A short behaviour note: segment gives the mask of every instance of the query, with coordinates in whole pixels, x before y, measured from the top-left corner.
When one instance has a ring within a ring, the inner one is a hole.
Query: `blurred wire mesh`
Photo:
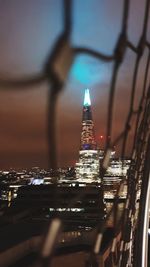
[[[109,95],[107,113],[107,125],[106,136],[111,138],[113,129],[116,125],[113,121],[115,96],[118,73],[124,60],[128,48],[135,56],[135,60],[133,73],[131,73],[132,83],[130,90],[130,103],[123,131],[114,140],[107,138],[105,146],[105,156],[99,173],[102,179],[109,164],[111,152],[114,146],[120,143],[122,144],[121,154],[122,160],[125,156],[130,130],[134,131],[134,139],[131,156],[131,165],[127,176],[121,182],[117,191],[113,207],[107,215],[102,224],[97,221],[97,233],[94,244],[93,249],[90,254],[87,262],[88,266],[98,266],[97,256],[101,247],[101,242],[109,217],[113,215],[115,233],[111,248],[112,258],[112,266],[128,266],[141,266],[137,260],[139,252],[135,244],[139,223],[139,215],[144,204],[142,200],[142,190],[139,202],[139,207],[137,210],[137,203],[138,199],[137,194],[140,181],[143,189],[147,184],[147,179],[145,177],[145,168],[149,168],[148,165],[145,165],[147,154],[150,124],[150,87],[148,74],[150,66],[150,44],[147,37],[147,33],[149,18],[150,0],[145,1],[145,11],[143,21],[143,26],[137,47],[131,42],[128,36],[128,20],[130,8],[131,0],[124,0],[124,5],[123,9],[121,30],[117,40],[113,55],[107,55],[86,47],[73,47],[71,43],[72,26],[72,14],[73,4],[71,0],[63,0],[63,31],[56,41],[54,46],[45,63],[44,68],[40,74],[22,79],[18,80],[0,79],[0,85],[6,88],[8,87],[15,88],[20,86],[25,87],[35,85],[47,80],[49,85],[47,120],[48,126],[47,136],[49,151],[49,167],[57,171],[57,148],[56,131],[57,101],[60,93],[64,85],[73,62],[76,56],[82,54],[91,56],[105,63],[113,62],[113,67],[109,91]],[[42,253],[43,265],[48,266],[56,239],[61,227],[61,221],[55,220],[48,231],[43,247],[43,251],[45,251],[46,242],[53,233],[53,240],[47,254]],[[148,52],[147,61],[145,66],[140,100],[137,110],[134,109],[134,105],[137,86],[138,72],[141,60],[146,49]],[[116,220],[118,209],[118,201],[122,185],[126,180],[128,189],[126,202],[123,214],[119,222]],[[116,237],[120,231],[122,233],[119,248],[116,248]],[[117,249],[119,256],[117,262],[115,262],[115,255]],[[136,121],[136,128],[132,124],[133,116]],[[82,194],[79,194],[78,199],[82,198]]]

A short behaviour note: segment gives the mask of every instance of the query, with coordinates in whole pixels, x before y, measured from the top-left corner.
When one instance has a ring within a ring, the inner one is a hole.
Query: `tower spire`
[[[86,90],[85,88],[84,101],[84,106],[90,106],[91,104],[90,95],[88,87]]]
[[[94,123],[92,117],[92,113],[90,95],[89,89],[85,89],[83,107],[82,125],[81,136],[80,148],[79,155],[79,160],[76,164],[76,177],[79,181],[86,182],[91,182],[95,180],[99,179],[99,157],[94,131]]]
[[[83,110],[82,123],[81,140],[81,145],[80,149],[83,150],[92,150],[97,148],[97,146],[95,138],[94,127],[94,123],[92,119],[92,114],[91,103],[89,89],[85,89],[84,99]]]

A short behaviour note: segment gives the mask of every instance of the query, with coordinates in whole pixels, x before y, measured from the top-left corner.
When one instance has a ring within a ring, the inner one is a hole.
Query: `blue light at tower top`
[[[84,106],[90,106],[91,104],[90,96],[89,91],[89,89],[85,89],[84,102]]]

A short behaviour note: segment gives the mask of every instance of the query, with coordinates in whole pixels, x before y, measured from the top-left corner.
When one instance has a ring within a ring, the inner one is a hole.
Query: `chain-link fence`
[[[123,10],[121,31],[118,37],[114,51],[112,55],[107,55],[85,47],[73,47],[70,42],[72,30],[72,10],[73,6],[71,0],[63,0],[64,13],[63,22],[63,31],[56,41],[53,49],[46,61],[44,69],[39,75],[25,79],[17,80],[13,81],[8,79],[6,80],[1,79],[0,84],[4,87],[26,87],[41,83],[46,80],[49,82],[49,90],[48,101],[49,101],[47,118],[48,124],[48,134],[49,160],[50,168],[57,170],[56,132],[56,113],[57,100],[65,82],[73,61],[76,56],[80,54],[89,55],[103,62],[109,63],[113,62],[113,67],[109,91],[107,126],[106,137],[112,137],[112,131],[115,126],[113,122],[114,108],[114,104],[116,93],[116,88],[118,72],[124,60],[127,49],[131,50],[136,58],[135,60],[133,73],[131,73],[132,83],[130,90],[130,103],[124,128],[114,140],[107,138],[105,146],[105,154],[100,173],[102,179],[109,164],[111,152],[115,145],[122,144],[121,155],[122,160],[125,156],[130,131],[134,131],[134,139],[131,156],[131,165],[129,169],[128,174],[121,182],[117,191],[112,209],[107,215],[103,223],[97,223],[97,233],[93,248],[86,263],[89,266],[99,266],[98,257],[100,251],[102,238],[109,218],[113,215],[115,233],[113,238],[110,256],[111,266],[142,266],[142,247],[136,245],[140,241],[142,246],[144,210],[147,192],[148,178],[150,162],[149,161],[148,149],[150,121],[150,87],[148,74],[150,65],[150,44],[147,37],[147,32],[149,20],[149,16],[150,0],[145,1],[145,12],[143,22],[143,26],[137,47],[132,43],[128,37],[128,17],[130,9],[130,0],[124,0],[124,6]],[[60,230],[62,221],[55,219],[48,230],[43,247],[41,255],[42,259],[43,266],[49,266],[55,240]],[[141,61],[145,50],[149,51],[144,71],[142,91],[138,107],[135,111],[134,105],[137,86],[138,72]],[[124,182],[127,182],[127,197],[123,213],[119,222],[116,220],[118,209],[119,196]],[[47,254],[45,251],[49,238],[51,244]],[[116,240],[119,232],[121,232],[121,238],[119,242],[119,248]],[[139,199],[137,195],[140,182],[141,184],[141,191]],[[133,118],[136,119],[136,125],[134,128],[131,122]],[[78,197],[78,199],[82,198],[82,192]],[[139,201],[139,207],[137,204]]]

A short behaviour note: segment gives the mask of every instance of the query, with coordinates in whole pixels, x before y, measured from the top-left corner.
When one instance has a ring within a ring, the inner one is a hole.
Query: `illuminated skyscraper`
[[[79,181],[88,182],[92,182],[98,180],[99,180],[99,155],[95,138],[94,129],[94,125],[92,117],[91,102],[90,98],[89,89],[85,89],[84,101],[83,108],[83,114],[82,123],[81,138],[79,156],[79,160],[76,164],[76,177]]]

